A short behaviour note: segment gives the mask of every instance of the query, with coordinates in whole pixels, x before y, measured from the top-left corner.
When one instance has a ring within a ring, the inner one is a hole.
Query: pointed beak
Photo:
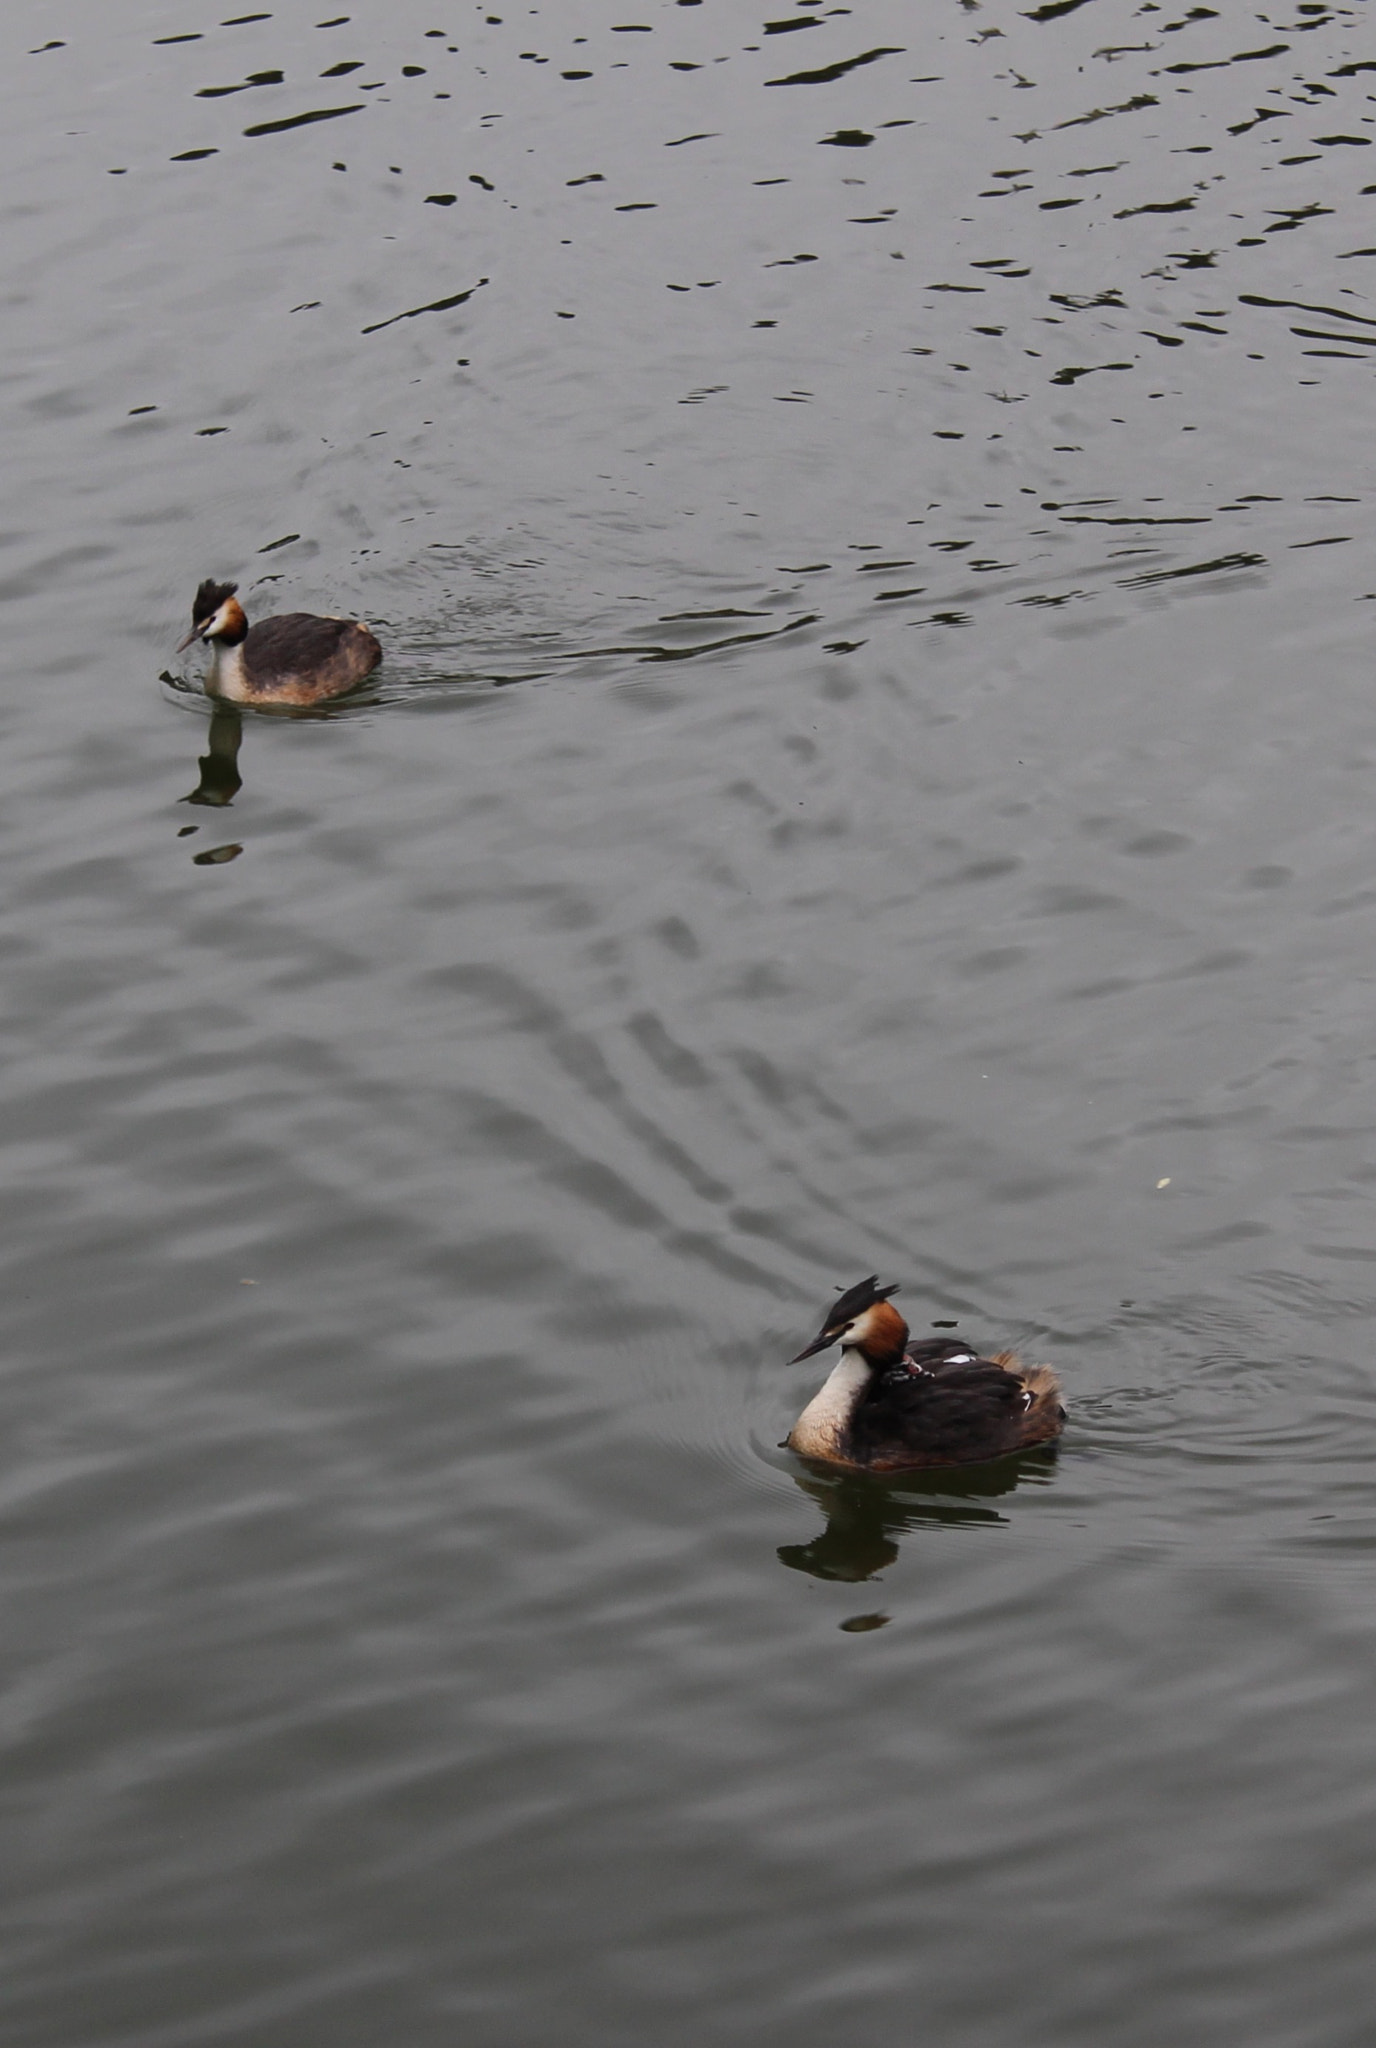
[[[174,651],[179,654],[187,649],[193,642],[201,637],[201,627],[194,624],[190,631]]]
[[[806,1347],[788,1363],[794,1364],[799,1363],[828,1348],[838,1341],[839,1331],[828,1328],[824,1328],[813,1342]]]

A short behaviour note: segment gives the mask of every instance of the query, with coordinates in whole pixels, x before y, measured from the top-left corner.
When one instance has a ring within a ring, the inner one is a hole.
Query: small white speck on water
[[[1167,1188],[1171,1183],[1170,1176],[1157,1180],[1156,1187],[1158,1191]]]

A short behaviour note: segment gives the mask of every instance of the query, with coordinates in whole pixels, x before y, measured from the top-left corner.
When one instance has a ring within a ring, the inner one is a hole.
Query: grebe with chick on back
[[[789,1448],[810,1461],[848,1470],[891,1472],[987,1462],[1058,1438],[1066,1420],[1058,1380],[1048,1366],[1023,1366],[1011,1351],[984,1359],[955,1337],[909,1342],[908,1325],[888,1300],[898,1286],[879,1287],[876,1274],[850,1288],[829,1308],[817,1337],[791,1362],[795,1364],[839,1342],[841,1361],[796,1421],[786,1441]]]
[[[180,653],[198,639],[211,649],[205,685],[208,694],[251,706],[307,707],[339,697],[369,675],[382,660],[382,649],[368,626],[360,621],[297,612],[266,618],[251,627],[236,596],[237,584],[205,580],[199,586],[192,607],[193,626],[176,651]]]

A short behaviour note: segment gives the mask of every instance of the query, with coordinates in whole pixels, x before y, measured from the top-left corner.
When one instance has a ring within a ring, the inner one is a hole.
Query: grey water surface
[[[1376,571],[1371,361],[1376,335],[1376,49],[1363,6],[874,0],[750,10],[735,0],[354,0],[222,15],[202,0],[10,0],[3,17],[6,426],[0,660],[0,1260],[0,1758],[6,1808],[0,2030],[6,2048],[699,2048],[931,2043],[941,2048],[1356,2048],[1376,2005]],[[1055,1362],[1072,1412],[1059,1458],[884,1488],[822,1483],[776,1446],[826,1362],[788,1369],[833,1289],[878,1270],[911,1318]],[[388,657],[371,687],[326,717],[215,716],[174,648],[205,575],[238,579],[251,614],[295,606],[368,617]]]

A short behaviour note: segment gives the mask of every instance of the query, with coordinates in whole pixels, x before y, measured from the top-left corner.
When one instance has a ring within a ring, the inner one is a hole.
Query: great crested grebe
[[[199,586],[192,606],[193,626],[176,651],[180,653],[198,639],[210,647],[206,692],[239,704],[300,707],[314,705],[341,695],[369,675],[382,659],[382,649],[366,623],[305,613],[290,613],[268,618],[251,627],[236,596],[237,585],[205,579]]]
[[[817,1337],[791,1363],[797,1363],[839,1342],[842,1359],[794,1424],[786,1445],[808,1460],[852,1470],[895,1471],[986,1462],[1057,1438],[1066,1419],[1057,1378],[1047,1366],[1022,1366],[1011,1352],[983,1359],[957,1338],[909,1341],[908,1325],[887,1299],[898,1287],[879,1287],[874,1275],[845,1291],[829,1309]]]

